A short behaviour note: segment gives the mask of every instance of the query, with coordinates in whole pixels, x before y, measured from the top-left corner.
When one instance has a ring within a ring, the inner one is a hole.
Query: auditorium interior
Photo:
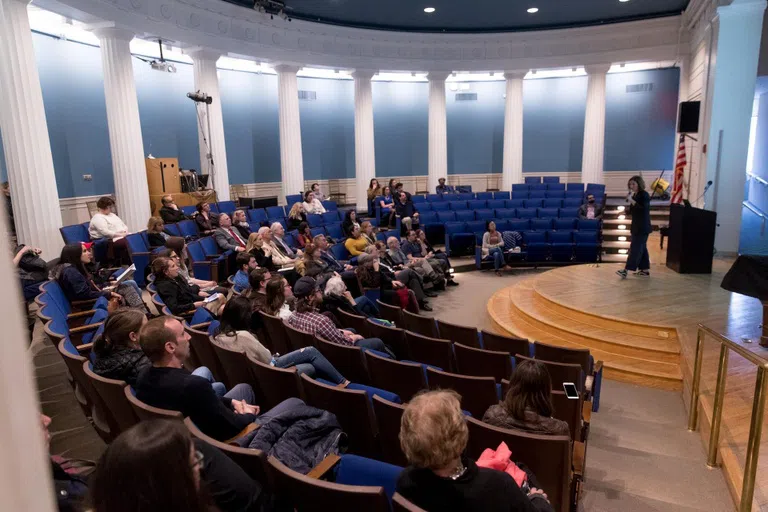
[[[768,257],[768,0],[528,0],[524,2],[442,0],[367,2],[300,0],[0,0],[0,177],[2,196],[0,270],[6,341],[0,345],[0,454],[0,492],[12,510],[113,512],[122,510],[313,511],[527,510],[552,511],[768,511]]]

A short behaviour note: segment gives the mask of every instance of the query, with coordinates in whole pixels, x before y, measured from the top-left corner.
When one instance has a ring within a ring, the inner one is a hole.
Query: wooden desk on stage
[[[197,192],[183,193],[159,194],[154,194],[150,195],[150,200],[151,210],[154,215],[159,213],[159,210],[162,206],[162,197],[169,195],[173,197],[175,202],[179,207],[186,206],[194,206],[199,202],[203,201],[208,202],[216,202],[216,194],[214,190],[205,190]]]

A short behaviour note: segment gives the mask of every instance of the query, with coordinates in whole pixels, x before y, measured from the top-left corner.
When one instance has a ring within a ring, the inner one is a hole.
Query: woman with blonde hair
[[[460,405],[460,396],[452,390],[439,390],[420,393],[412,398],[403,412],[399,437],[402,450],[410,465],[400,474],[397,484],[397,492],[416,505],[428,511],[447,511],[462,512],[479,511],[490,512],[531,511],[549,512],[553,510],[542,490],[532,487],[527,496],[508,473],[496,470],[478,467],[472,459],[462,455],[467,445],[469,434],[465,418]]]
[[[277,268],[272,261],[272,258],[265,253],[263,246],[263,240],[259,234],[259,232],[252,232],[247,239],[246,251],[254,256],[259,267],[266,268],[274,272]]]
[[[306,213],[302,204],[297,202],[290,209],[288,216],[288,229],[298,229],[299,225],[303,222],[307,222],[307,218]]]
[[[147,226],[147,237],[150,248],[162,247],[164,246],[174,250],[179,254],[182,255],[185,249],[185,243],[182,237],[173,236],[166,232],[163,219],[157,216],[154,216],[149,219]]]

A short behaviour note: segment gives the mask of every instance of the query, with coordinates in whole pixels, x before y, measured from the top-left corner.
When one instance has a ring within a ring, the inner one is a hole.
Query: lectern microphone
[[[198,91],[196,92],[187,93],[187,97],[191,99],[195,102],[210,104],[212,103],[212,97],[204,93]]]
[[[693,202],[696,203],[704,197],[710,188],[713,184],[713,180],[709,180],[706,185],[704,189],[702,194]]]

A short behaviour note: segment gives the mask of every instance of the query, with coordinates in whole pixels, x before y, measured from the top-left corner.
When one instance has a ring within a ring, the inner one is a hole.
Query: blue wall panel
[[[448,174],[469,174],[495,172],[500,173],[502,169],[504,117],[505,100],[504,95],[506,86],[504,81],[469,83],[469,90],[451,91],[448,84],[446,87]],[[456,101],[456,94],[477,93],[477,100],[467,101]]]
[[[678,102],[679,68],[608,74],[606,84],[606,109],[604,169],[610,171],[659,170],[672,168],[674,161],[677,106]],[[627,85],[652,84],[651,91],[627,92]]]
[[[335,178],[355,178],[354,118],[354,82],[350,80],[319,79],[299,77],[298,82],[299,90],[314,91],[316,95],[316,100],[299,100],[304,176],[306,180],[315,180]]]
[[[763,229],[761,218],[747,208],[742,208],[742,220],[739,244],[739,252],[745,254],[753,254],[768,255],[768,230]],[[757,125],[755,136],[754,155],[752,173],[768,181],[768,93],[762,93],[759,98],[759,105]],[[745,199],[763,212],[768,212],[768,187],[755,180],[747,179],[745,186]]]
[[[277,75],[266,75],[226,70],[219,70],[219,82],[222,99],[223,119],[227,152],[228,171],[231,183],[236,184],[275,182],[281,182],[277,85]]]
[[[372,82],[372,89],[374,116],[374,129],[376,164],[376,175],[381,176],[414,176],[427,174],[428,139],[428,82]]]
[[[528,173],[581,171],[586,97],[587,77],[578,77],[524,80],[523,159],[523,172]]]

